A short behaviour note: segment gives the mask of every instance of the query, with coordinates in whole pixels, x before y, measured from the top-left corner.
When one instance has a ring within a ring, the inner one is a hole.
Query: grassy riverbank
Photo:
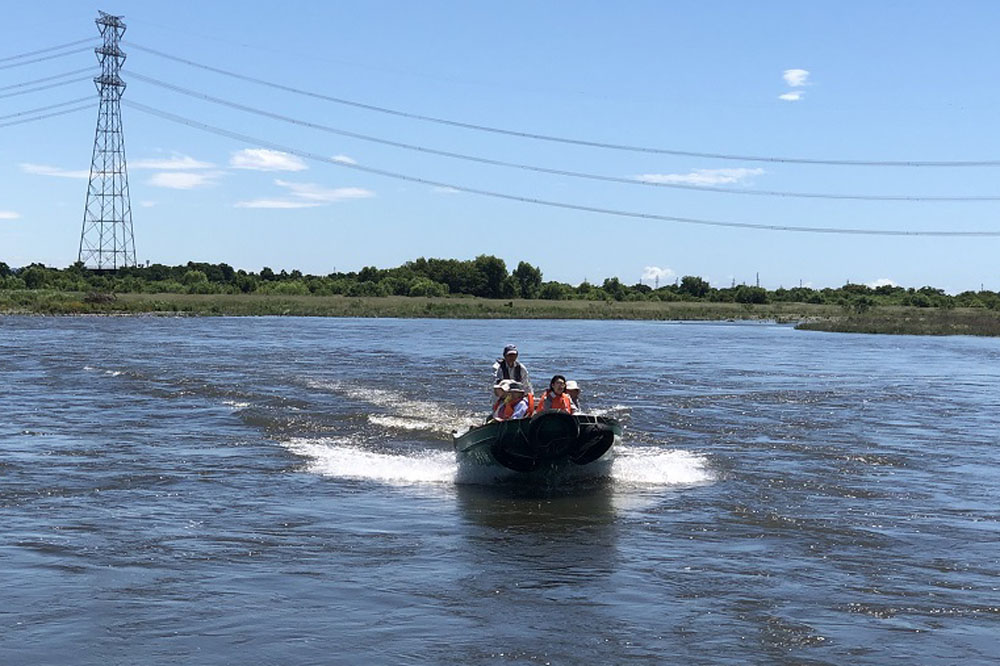
[[[144,294],[128,293],[107,295],[39,290],[0,291],[0,313],[62,315],[87,314],[155,314],[178,315],[384,317],[415,318],[550,319],[611,319],[708,321],[729,320],[771,320],[783,323],[796,323],[802,329],[842,332],[939,335],[954,334],[1000,336],[1000,312],[978,308],[958,308],[874,307],[861,314],[852,314],[841,306],[787,302],[752,305],[746,304],[703,302],[609,301],[502,299],[488,299],[469,297],[403,297],[289,296],[254,294]]]

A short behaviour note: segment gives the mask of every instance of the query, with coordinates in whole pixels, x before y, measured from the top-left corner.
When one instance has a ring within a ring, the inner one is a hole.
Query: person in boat
[[[566,382],[565,391],[569,396],[573,406],[573,414],[581,411],[580,403],[579,401],[580,389],[578,383],[574,380],[569,380]]]
[[[523,386],[518,382],[511,381],[507,384],[505,397],[494,411],[493,415],[493,419],[497,421],[503,421],[513,419],[519,419],[528,417],[531,413],[529,398],[525,391]]]
[[[510,344],[504,347],[502,357],[495,362],[493,367],[495,371],[494,383],[507,379],[520,383],[528,395],[533,394],[532,386],[529,377],[528,371],[518,359],[518,351],[516,345]]]
[[[494,384],[493,388],[494,398],[491,410],[491,414],[496,412],[498,408],[503,402],[507,392],[507,390],[511,380],[500,380]]]
[[[569,395],[565,391],[567,383],[564,375],[556,374],[551,378],[549,388],[545,391],[537,402],[535,409],[535,414],[553,410],[569,413],[573,412],[573,405]]]

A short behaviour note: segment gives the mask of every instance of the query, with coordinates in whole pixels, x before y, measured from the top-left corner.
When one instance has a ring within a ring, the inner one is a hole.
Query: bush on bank
[[[599,285],[585,281],[576,286],[556,281],[544,281],[541,269],[523,261],[511,272],[502,259],[482,254],[472,260],[419,258],[394,268],[365,267],[356,272],[337,272],[326,275],[306,275],[297,270],[276,272],[267,266],[256,272],[235,269],[224,263],[189,262],[175,267],[159,264],[114,270],[90,270],[78,263],[61,270],[36,263],[15,269],[0,261],[0,292],[26,290],[152,294],[253,294],[287,296],[416,297],[471,296],[494,299],[527,299],[635,302],[672,302],[681,301],[743,304],[748,307],[767,304],[796,303],[839,306],[847,313],[861,314],[875,306],[907,306],[919,308],[963,308],[1000,309],[1000,293],[984,290],[950,295],[928,285],[917,289],[889,285],[876,287],[849,283],[837,288],[814,289],[806,287],[768,289],[742,284],[718,289],[699,276],[684,276],[673,283],[656,288],[640,283],[628,285],[615,276],[604,279]]]

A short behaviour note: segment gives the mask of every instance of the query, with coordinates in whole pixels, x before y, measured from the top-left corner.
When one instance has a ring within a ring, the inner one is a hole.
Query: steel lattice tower
[[[119,74],[126,55],[118,46],[127,26],[121,18],[100,11],[96,23],[104,42],[95,51],[103,72],[94,79],[100,99],[90,175],[79,249],[78,261],[90,268],[107,269],[135,266],[136,260],[120,104],[120,100],[126,86]]]

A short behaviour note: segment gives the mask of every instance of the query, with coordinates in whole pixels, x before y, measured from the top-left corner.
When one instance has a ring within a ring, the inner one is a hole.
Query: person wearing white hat
[[[512,419],[520,419],[530,416],[530,409],[529,398],[526,396],[524,388],[520,383],[511,381],[506,385],[506,395],[494,412],[493,415],[494,420],[501,421]]]
[[[565,387],[565,392],[569,395],[573,408],[573,414],[581,411],[579,400],[580,390],[578,383],[574,380],[567,380]]]

